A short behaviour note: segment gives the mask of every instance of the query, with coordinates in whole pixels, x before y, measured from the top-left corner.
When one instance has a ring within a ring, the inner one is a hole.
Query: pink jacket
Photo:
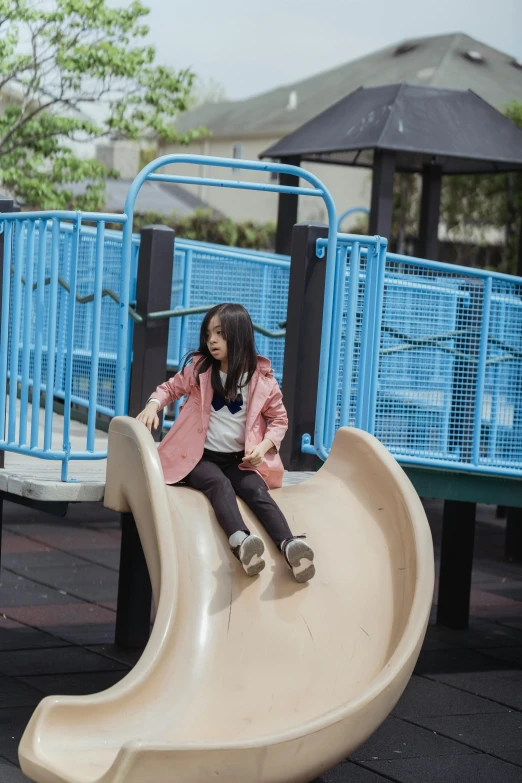
[[[197,464],[203,455],[213,395],[211,384],[211,368],[200,375],[200,386],[195,382],[193,362],[175,376],[159,386],[151,396],[159,400],[161,409],[183,396],[188,395],[173,426],[159,445],[158,450],[166,484],[173,484],[182,480]],[[273,375],[269,360],[258,355],[258,364],[250,383],[248,401],[245,440],[245,450],[260,444],[266,435],[276,446],[268,452],[259,468],[249,468],[239,465],[241,469],[254,470],[260,474],[269,488],[281,488],[284,469],[279,454],[279,447],[289,425],[279,386]]]

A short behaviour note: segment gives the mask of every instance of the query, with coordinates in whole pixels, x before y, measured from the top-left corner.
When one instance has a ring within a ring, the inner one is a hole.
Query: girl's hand
[[[159,426],[159,419],[158,415],[159,405],[155,402],[150,402],[145,408],[145,409],[136,416],[137,420],[143,422],[151,433],[153,425],[156,430]]]
[[[243,463],[247,462],[254,467],[258,467],[263,461],[265,454],[275,445],[270,440],[266,439],[262,441],[262,443],[254,447],[246,453],[242,461]]]

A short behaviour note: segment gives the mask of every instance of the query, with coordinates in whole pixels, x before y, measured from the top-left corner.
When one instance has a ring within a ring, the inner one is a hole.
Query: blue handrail
[[[96,414],[119,415],[127,412],[131,357],[132,323],[128,313],[134,301],[139,238],[132,231],[135,201],[141,185],[149,178],[164,182],[205,183],[212,186],[301,194],[323,198],[331,226],[336,226],[336,210],[330,194],[318,178],[303,169],[282,164],[203,157],[206,166],[294,174],[313,186],[308,188],[153,173],[159,168],[177,163],[201,164],[202,155],[169,155],[152,162],[135,179],[130,188],[123,215],[62,210],[0,214],[0,230],[4,231],[2,314],[0,342],[0,411],[8,410],[7,423],[0,414],[0,449],[62,462],[62,480],[67,481],[69,460],[99,459],[106,456],[106,451],[95,450]],[[231,262],[245,262],[288,274],[289,261],[286,257],[255,251],[242,251],[208,244],[204,255],[218,259],[224,252]],[[70,418],[73,403],[87,407],[86,448],[72,449]],[[187,284],[192,256],[203,253],[203,243],[176,242],[175,253],[185,253],[182,304],[191,309],[191,291]],[[53,405],[55,396],[64,400],[63,437],[60,449],[53,442]],[[45,391],[43,445],[39,443],[39,391]],[[188,324],[186,314],[182,320],[177,359],[187,343]],[[27,445],[29,389],[33,390],[33,407],[30,422],[30,445]],[[328,257],[335,257],[336,232],[332,231]],[[108,352],[103,348],[117,332],[117,348]],[[106,229],[107,223],[120,223],[123,233]],[[273,328],[263,330],[267,336],[281,336]],[[105,263],[109,248],[112,255],[110,270]],[[92,307],[77,306],[77,302],[92,301]],[[10,390],[8,407],[7,386]]]
[[[312,187],[308,188],[234,180],[225,180],[209,178],[188,177],[174,174],[157,175],[153,172],[167,165],[180,164],[201,164],[201,156],[184,154],[173,154],[161,157],[148,164],[137,176],[130,187],[125,204],[125,213],[128,217],[128,222],[124,225],[123,232],[124,253],[129,253],[132,240],[132,225],[136,199],[140,189],[145,181],[149,180],[181,184],[194,184],[199,183],[214,187],[226,187],[240,189],[321,197],[326,205],[329,226],[333,228],[329,233],[327,245],[328,251],[325,290],[325,299],[323,327],[327,326],[334,292],[335,261],[337,246],[337,215],[333,198],[322,182],[314,175],[300,167],[279,163],[273,163],[213,157],[204,157],[205,166],[224,168],[231,168],[239,170],[270,172],[293,175],[309,183]],[[122,355],[126,355],[126,334],[121,331],[118,352]],[[124,388],[117,388],[117,399],[122,399],[124,392]],[[128,284],[128,273],[126,269],[125,280]],[[122,309],[128,303],[122,302]],[[329,335],[330,329],[323,329]]]
[[[365,429],[380,439],[402,464],[432,467],[503,476],[522,476],[522,278],[499,273],[389,253],[385,239],[338,234],[335,309],[330,324],[332,336],[322,344],[332,346],[327,377],[319,388],[314,438],[305,433],[302,442],[303,451],[319,455],[323,460],[328,456],[337,427],[351,425]],[[324,252],[324,240],[318,240],[318,253]]]
[[[507,476],[522,476],[522,278],[389,253],[385,238],[334,232],[317,242],[317,255],[327,257],[315,433],[303,436],[303,450],[327,457],[338,426],[358,426],[376,435],[401,463]],[[0,415],[0,449],[62,462],[62,479],[67,480],[69,460],[103,458],[107,452],[95,449],[96,414],[117,415],[126,412],[130,374],[132,321],[128,314],[134,308],[139,236],[131,232],[136,194],[147,179],[161,178],[162,182],[199,182],[198,178],[154,173],[164,165],[201,162],[199,156],[175,155],[157,159],[139,174],[130,190],[124,215],[61,211],[0,215],[0,231],[4,230],[3,289],[0,334],[0,411],[7,411],[7,419]],[[277,334],[278,322],[285,320],[290,261],[287,256],[178,239],[175,248],[171,311],[184,314],[171,320],[168,360],[175,365],[197,338],[200,314],[217,296],[243,302],[265,328],[261,344]],[[331,196],[316,177],[294,166],[204,157],[204,165],[297,175],[313,187],[306,188],[206,178],[207,185],[273,192],[305,193],[325,200],[330,226],[338,226]],[[85,448],[72,449],[70,442],[70,408],[77,403],[88,410]],[[53,441],[53,399],[57,397],[65,401],[62,446]],[[282,371],[283,339],[270,343],[278,380]],[[45,391],[43,444],[39,442],[39,391]],[[109,222],[122,224],[123,232],[106,229]],[[32,388],[34,404],[29,418],[28,399]]]
[[[95,450],[94,433],[97,406],[101,335],[102,277],[105,221],[125,223],[126,216],[62,211],[0,214],[0,225],[4,233],[2,316],[0,344],[0,411],[7,411],[7,432],[4,415],[0,415],[0,449],[46,459],[62,461],[62,480],[67,480],[68,464],[71,459],[98,459],[106,456],[106,451]],[[80,238],[82,234],[82,219],[95,222],[94,234],[97,251],[96,256],[93,304],[94,319],[89,353],[91,393],[88,401],[80,400],[88,408],[88,426],[85,449],[73,449],[71,442],[71,406],[80,399],[73,389],[76,379],[75,364],[82,357],[76,346],[76,303],[80,265]],[[61,448],[53,445],[53,412],[55,395],[64,400],[63,430]],[[41,390],[46,392],[42,443],[39,436]],[[114,363],[115,378],[121,381],[125,363],[116,355]],[[29,421],[29,389],[33,392],[32,414]],[[60,271],[67,276],[67,294],[59,282],[64,278]],[[113,416],[125,411],[115,406]],[[128,316],[123,323],[123,329],[129,329]],[[69,221],[67,233],[63,232],[64,221]],[[7,406],[7,388],[9,383],[9,406]],[[120,266],[124,264],[120,250]],[[28,424],[30,436],[28,445]]]
[[[361,206],[356,206],[358,207],[353,207],[345,210],[339,217],[337,227],[338,232],[341,232],[341,226],[345,218],[352,214],[359,213],[369,215],[370,213],[369,209]]]

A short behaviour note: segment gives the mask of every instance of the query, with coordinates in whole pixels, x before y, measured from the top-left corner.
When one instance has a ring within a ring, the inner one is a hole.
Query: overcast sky
[[[150,27],[150,40],[157,48],[157,61],[178,68],[190,67],[205,80],[213,79],[224,87],[227,97],[233,99],[244,98],[334,67],[403,39],[456,32],[463,32],[522,61],[522,0],[401,0],[220,0],[142,0],[152,10],[147,20]]]

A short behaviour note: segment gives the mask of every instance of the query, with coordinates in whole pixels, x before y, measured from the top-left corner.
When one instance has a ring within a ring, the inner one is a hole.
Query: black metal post
[[[517,269],[517,275],[522,277],[522,216],[521,214],[520,221],[519,239],[518,246]]]
[[[318,382],[326,264],[326,255],[319,259],[316,254],[316,239],[328,237],[328,227],[320,222],[298,223],[293,229],[284,362],[283,379],[283,396],[289,419],[289,430],[281,448],[281,457],[286,468],[290,470],[315,470],[316,456],[301,453],[301,439],[303,434],[314,432]]]
[[[440,166],[425,165],[423,169],[422,178],[422,190],[418,245],[417,250],[419,257],[436,260],[438,256],[438,228],[440,213],[440,207],[442,172]]]
[[[476,503],[446,500],[444,504],[440,569],[437,614],[437,623],[457,630],[468,628],[475,525]]]
[[[0,324],[2,316],[2,300],[3,278],[4,243],[5,231],[0,232]],[[0,194],[0,213],[6,213],[19,212],[20,208],[12,199]],[[3,497],[0,497],[0,565],[1,563],[2,532],[3,524]],[[5,464],[5,452],[0,449],[0,469],[3,469]],[[0,415],[5,423],[6,409],[0,411]]]
[[[172,229],[162,226],[150,226],[142,229],[138,267],[136,307],[138,314],[145,316],[143,323],[134,325],[133,350],[129,405],[129,416],[136,416],[143,408],[147,399],[157,385],[164,382],[167,357],[169,319],[147,320],[146,314],[170,309],[175,233]],[[144,554],[132,514],[124,512],[121,516],[122,537],[120,561],[116,631],[115,643],[123,647],[143,647],[149,638],[152,590]],[[160,427],[152,433],[155,440],[160,440],[162,417],[160,413]]]
[[[115,636],[115,642],[119,647],[130,648],[143,647],[147,642],[150,632],[151,600],[152,595],[150,579],[140,539],[132,513],[124,513],[120,514],[122,537],[118,589],[118,601]]]
[[[294,226],[297,222],[298,210],[298,194],[279,193],[278,212],[276,233],[275,248],[276,253],[284,254],[286,255],[290,254],[292,241],[292,233]],[[279,174],[279,181],[281,185],[299,187],[299,177],[293,175],[283,174]],[[299,157],[290,157],[283,161],[285,164],[299,166],[301,161]]]
[[[450,420],[450,446],[459,453],[461,462],[470,462],[472,456],[478,362],[480,343],[480,335],[470,328],[476,315],[482,308],[483,286],[471,283],[460,288],[470,296],[459,298],[456,315],[455,359],[453,373],[453,385]],[[439,603],[436,622],[452,628],[466,628],[468,623],[475,515],[475,503],[445,500],[444,505],[443,540],[439,581]]]
[[[396,158],[395,153],[387,150],[375,150],[374,157],[369,228],[369,235],[379,235],[391,241],[393,204],[393,193]]]
[[[518,562],[522,562],[522,509],[513,507],[505,509],[506,523],[505,546],[505,556],[508,561]],[[517,276],[522,277],[522,216],[521,214],[517,260]],[[515,435],[521,432],[522,428],[522,406],[520,403],[515,407],[513,427],[515,428]]]

